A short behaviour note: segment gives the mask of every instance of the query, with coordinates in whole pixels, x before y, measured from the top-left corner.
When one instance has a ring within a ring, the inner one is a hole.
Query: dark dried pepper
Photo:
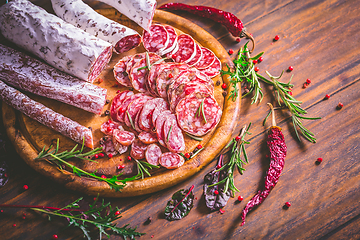
[[[188,189],[186,190],[182,189],[173,194],[172,198],[167,204],[165,211],[165,218],[170,221],[175,220],[179,220],[186,216],[190,211],[193,207],[194,201],[194,195],[192,191],[194,187],[194,185],[193,185]]]
[[[226,170],[218,171],[216,170],[223,166],[223,159],[224,155],[220,155],[217,167],[207,174],[205,175],[204,180],[204,187],[203,187],[206,206],[213,211],[221,208],[225,206],[226,205],[231,194],[229,187],[226,192],[224,191],[225,185],[225,183],[214,185],[214,184],[218,183],[224,179],[228,176],[228,174]]]

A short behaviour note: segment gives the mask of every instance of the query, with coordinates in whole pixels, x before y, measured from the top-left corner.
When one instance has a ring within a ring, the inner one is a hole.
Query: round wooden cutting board
[[[234,102],[224,97],[221,86],[224,81],[229,86],[229,79],[225,76],[212,78],[215,84],[215,98],[223,109],[222,118],[216,129],[204,136],[201,142],[197,141],[185,136],[186,146],[185,152],[192,152],[199,143],[206,148],[179,168],[172,170],[161,168],[150,171],[151,177],[129,182],[121,192],[117,192],[109,187],[107,183],[84,177],[75,176],[70,169],[62,172],[55,166],[43,160],[34,160],[44,146],[49,147],[55,139],[60,139],[60,151],[72,149],[76,143],[69,139],[31,119],[15,110],[3,102],[2,107],[2,116],[7,133],[17,151],[27,164],[42,174],[64,185],[70,189],[92,195],[99,195],[103,197],[124,197],[141,195],[150,193],[164,189],[183,181],[202,169],[206,165],[222,150],[229,141],[236,126],[236,121],[239,117],[240,107],[240,97]],[[227,70],[226,64],[233,65],[228,54],[218,41],[203,29],[187,20],[168,12],[156,10],[154,18],[154,22],[172,25],[179,31],[191,35],[199,44],[212,50],[221,61],[224,70]],[[87,127],[91,127],[93,132],[95,147],[99,146],[99,141],[104,135],[100,130],[101,124],[110,118],[104,114],[96,115],[59,102],[30,94],[28,94],[31,98],[72,119]],[[99,158],[96,162],[74,159],[71,163],[84,170],[109,177],[123,173],[124,176],[130,176],[135,174],[137,170],[133,161],[125,160],[130,151],[120,156]],[[118,85],[113,75],[113,67],[122,57],[140,52],[144,52],[144,48],[141,46],[126,53],[119,55],[114,54],[111,61],[99,77],[104,81],[94,83],[109,90],[107,99],[112,100],[118,91],[127,89]],[[134,23],[120,14],[113,8],[96,10],[105,16],[130,27],[142,33],[141,29]],[[125,164],[125,168],[121,170],[116,169],[119,164]],[[109,103],[104,107],[103,112],[111,107]]]

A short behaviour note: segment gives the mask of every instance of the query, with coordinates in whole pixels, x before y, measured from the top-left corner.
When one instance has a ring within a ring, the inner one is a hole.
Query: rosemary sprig
[[[203,99],[200,104],[198,109],[197,110],[197,111],[195,115],[196,118],[202,116],[206,125],[207,121],[204,110],[204,99]]]
[[[130,122],[131,125],[134,130],[135,128],[135,126],[129,113],[127,109],[126,113]]]
[[[251,124],[251,122],[248,127],[244,126],[239,136],[239,140],[237,140],[234,137],[225,148],[232,146],[231,153],[231,157],[229,161],[220,168],[215,171],[220,171],[227,170],[227,176],[222,180],[214,184],[209,186],[209,187],[221,184],[225,184],[224,188],[224,192],[231,191],[231,195],[233,196],[235,195],[235,191],[239,192],[234,183],[234,173],[236,166],[241,175],[246,170],[242,167],[248,162],[248,157],[245,148],[245,144],[249,144],[251,143],[245,140],[246,134],[251,134],[249,131]],[[242,161],[242,154],[244,159]]]
[[[159,166],[153,165],[149,163],[144,161],[140,161],[135,159],[136,163],[137,163],[138,173],[136,176],[134,176],[135,179],[139,179],[141,176],[141,179],[144,179],[145,173],[149,176],[151,176],[147,168],[153,169],[154,168],[159,168]]]
[[[148,69],[150,71],[152,66],[160,63],[164,61],[167,58],[162,58],[156,61],[152,64],[151,65],[149,54],[148,52],[144,53],[146,54],[145,56],[146,62],[146,66],[141,67],[136,70],[139,71],[143,69]]]
[[[198,137],[190,134],[186,132],[185,133],[186,135],[195,140],[199,141],[203,141],[203,138]]]
[[[290,79],[288,83],[283,83],[277,80],[282,77],[284,70],[278,77],[272,76],[267,70],[266,73],[270,78],[272,80],[269,80],[262,76],[258,75],[261,80],[268,84],[272,85],[274,88],[276,99],[279,106],[282,106],[282,102],[290,112],[292,121],[296,135],[299,141],[301,141],[298,131],[298,128],[302,134],[309,142],[315,143],[316,139],[311,131],[304,127],[300,119],[314,120],[321,119],[320,117],[311,118],[302,116],[308,112],[301,107],[302,102],[297,100],[291,95],[289,93],[292,87],[291,81],[292,77]],[[270,115],[268,114],[263,123],[264,125],[268,117]]]
[[[169,142],[169,140],[172,130],[173,127],[172,124],[167,135],[167,138],[166,142]]]
[[[253,60],[258,60],[262,56],[263,52],[259,53],[259,54],[252,58],[250,57],[250,53],[247,47],[248,41],[243,47],[239,49],[237,57],[233,62],[235,66],[234,71],[231,71],[229,66],[227,66],[228,70],[227,71],[221,70],[221,75],[230,75],[230,83],[233,88],[230,92],[228,99],[236,100],[239,95],[239,91],[238,84],[245,80],[248,84],[249,88],[249,92],[243,95],[242,97],[246,96],[253,92],[254,93],[251,104],[257,103],[262,101],[263,97],[262,89],[260,85],[259,80],[254,68]]]
[[[54,216],[67,219],[69,223],[68,226],[76,227],[81,229],[84,235],[89,240],[91,239],[90,232],[94,227],[98,229],[100,240],[104,234],[109,240],[111,235],[115,234],[121,236],[125,239],[128,237],[133,240],[136,236],[141,236],[145,234],[145,233],[136,232],[136,227],[132,228],[127,225],[121,228],[116,226],[115,220],[121,218],[118,208],[112,209],[110,203],[104,203],[104,198],[102,201],[100,206],[96,206],[97,197],[93,204],[89,204],[89,209],[84,211],[78,211],[79,206],[78,203],[84,198],[80,198],[62,208],[58,210],[54,210],[37,208],[31,208],[29,209],[47,214],[50,221],[52,216]]]

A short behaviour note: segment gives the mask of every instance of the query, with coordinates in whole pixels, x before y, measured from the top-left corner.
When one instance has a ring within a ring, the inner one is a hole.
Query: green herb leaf
[[[194,195],[192,191],[194,187],[194,185],[193,185],[188,189],[186,190],[182,189],[173,194],[172,198],[167,204],[165,211],[165,218],[170,221],[175,220],[179,220],[188,215],[190,211],[193,207]]]

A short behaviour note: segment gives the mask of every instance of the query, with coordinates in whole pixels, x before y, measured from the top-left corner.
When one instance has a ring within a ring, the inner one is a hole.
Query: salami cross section
[[[107,90],[103,88],[81,80],[58,70],[36,59],[30,57],[25,54],[0,44],[0,78],[8,84],[18,89],[24,90],[41,96],[57,100],[64,103],[71,105],[96,114],[101,114],[106,101]]]
[[[0,81],[0,96],[3,101],[15,109],[18,110],[27,116],[56,131],[70,138],[79,143],[84,143],[88,148],[93,148],[93,138],[92,133],[90,129],[54,111],[40,103],[37,102],[31,99],[24,94]]]
[[[0,9],[0,29],[3,36],[26,50],[34,54],[56,68],[88,82],[94,82],[109,61],[112,55],[112,45],[105,41],[95,37],[53,15],[48,13],[43,9],[26,0],[15,0],[3,5]]]

